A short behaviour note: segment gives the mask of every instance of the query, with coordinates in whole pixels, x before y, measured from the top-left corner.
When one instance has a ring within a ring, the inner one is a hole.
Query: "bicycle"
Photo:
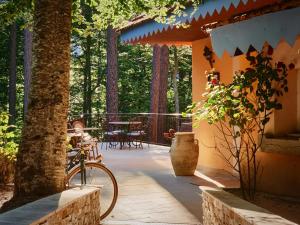
[[[116,180],[113,174],[102,162],[102,156],[97,155],[97,157],[94,156],[94,160],[91,160],[90,153],[90,148],[84,143],[82,138],[79,148],[72,148],[69,152],[73,153],[68,155],[68,160],[66,169],[67,171],[67,184],[66,184],[68,188],[76,187],[91,186],[101,187],[101,193],[100,204],[102,213],[100,215],[100,219],[102,220],[107,217],[114,207],[116,203],[118,195],[118,185]]]

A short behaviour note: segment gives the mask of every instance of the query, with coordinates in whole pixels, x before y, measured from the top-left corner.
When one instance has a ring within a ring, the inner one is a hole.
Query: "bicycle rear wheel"
[[[86,184],[93,186],[101,187],[101,192],[100,203],[101,213],[100,218],[101,220],[108,216],[113,209],[116,203],[118,195],[118,186],[115,178],[112,172],[106,167],[102,164],[98,163],[89,162],[85,163],[86,175]],[[81,171],[79,166],[70,171],[67,178],[69,188],[81,186]]]

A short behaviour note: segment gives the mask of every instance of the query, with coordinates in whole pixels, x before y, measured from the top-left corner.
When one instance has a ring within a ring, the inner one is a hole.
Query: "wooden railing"
[[[100,136],[105,130],[103,125],[104,121],[108,122],[115,121],[129,121],[136,120],[141,121],[143,125],[143,129],[145,130],[146,134],[145,142],[153,144],[165,145],[169,145],[171,142],[164,137],[164,133],[169,132],[170,129],[183,132],[187,131],[192,131],[192,117],[184,117],[180,114],[165,114],[143,113],[120,113],[116,114],[110,113],[112,114],[92,114],[70,115],[69,118],[70,121],[79,120],[83,120],[87,127],[91,127],[104,128],[97,131],[94,135]]]

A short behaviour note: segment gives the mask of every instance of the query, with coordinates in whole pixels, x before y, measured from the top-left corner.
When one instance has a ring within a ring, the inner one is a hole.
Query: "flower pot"
[[[175,132],[175,137],[172,141],[171,150],[170,152],[172,165],[176,176],[187,176],[194,175],[194,173],[196,169],[198,161],[199,151],[198,141],[194,137],[195,134],[192,132],[177,132],[176,134]]]

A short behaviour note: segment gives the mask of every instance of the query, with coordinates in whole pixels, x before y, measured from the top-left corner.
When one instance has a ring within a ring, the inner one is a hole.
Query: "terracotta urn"
[[[175,137],[172,141],[171,150],[170,149],[171,160],[176,177],[177,176],[189,176],[194,175],[194,173],[196,169],[198,161],[199,151],[198,141],[194,138],[195,134],[192,132],[177,132],[176,134],[175,132]]]

